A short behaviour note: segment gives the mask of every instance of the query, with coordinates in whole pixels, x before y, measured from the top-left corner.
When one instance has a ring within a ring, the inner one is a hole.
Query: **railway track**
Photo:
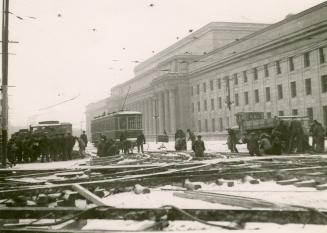
[[[247,222],[272,222],[280,224],[292,223],[327,224],[326,211],[322,209],[317,210],[312,208],[288,206],[281,208],[248,208],[250,206],[255,207],[253,200],[246,200],[247,208],[231,209],[212,210],[208,209],[191,209],[180,212],[173,208],[146,208],[141,209],[125,208],[97,209],[84,213],[95,205],[94,200],[99,198],[98,206],[103,197],[122,192],[129,192],[135,189],[136,184],[142,187],[154,188],[169,185],[180,188],[186,194],[176,194],[186,198],[197,199],[215,203],[233,203],[239,197],[231,196],[213,196],[207,193],[199,193],[195,189],[193,193],[187,192],[186,181],[211,183],[219,185],[226,184],[234,186],[237,180],[241,180],[249,176],[254,185],[258,185],[262,182],[270,181],[280,185],[292,185],[298,188],[308,187],[316,189],[316,192],[323,192],[327,187],[327,157],[323,155],[298,155],[251,157],[235,157],[224,154],[230,158],[212,155],[208,158],[195,161],[180,161],[181,155],[177,160],[161,162],[159,154],[155,156],[139,157],[138,161],[121,165],[115,164],[121,157],[106,159],[103,167],[100,160],[95,162],[93,166],[86,166],[76,169],[60,169],[48,171],[27,170],[23,171],[16,170],[6,171],[0,170],[0,227],[0,232],[32,232],[15,224],[11,228],[6,225],[16,219],[38,219],[45,215],[47,219],[57,218],[61,219],[75,214],[83,216],[77,220],[90,219],[95,216],[99,219],[131,219],[131,215],[138,221],[149,219],[149,215],[155,216],[159,219],[164,216],[169,216],[169,220],[174,221],[185,220],[181,213],[186,212],[205,221],[231,221],[238,219]],[[34,232],[74,232],[69,229],[38,229]],[[77,200],[84,203],[83,208],[77,208]],[[76,192],[76,185],[81,188]],[[157,215],[153,213],[165,213]],[[39,179],[44,182],[38,183]]]

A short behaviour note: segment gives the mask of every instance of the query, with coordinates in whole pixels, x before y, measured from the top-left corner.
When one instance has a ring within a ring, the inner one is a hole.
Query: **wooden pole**
[[[9,8],[9,0],[3,0],[2,29],[2,42],[3,40],[2,47],[2,91],[2,108],[1,119],[2,133],[1,138],[2,136],[2,167],[6,167],[7,153],[7,149],[8,127],[8,94],[7,90],[8,86],[8,34]]]

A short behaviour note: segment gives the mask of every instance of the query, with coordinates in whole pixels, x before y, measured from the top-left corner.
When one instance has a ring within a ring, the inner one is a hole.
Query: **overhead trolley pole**
[[[1,106],[2,108],[1,114],[2,140],[2,166],[4,167],[6,166],[7,154],[8,127],[8,38],[9,12],[9,0],[3,0],[2,26],[2,88],[1,86],[2,94]]]

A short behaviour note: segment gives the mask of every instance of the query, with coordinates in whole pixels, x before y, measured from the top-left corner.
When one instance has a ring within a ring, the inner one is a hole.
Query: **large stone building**
[[[211,134],[223,131],[228,127],[236,124],[234,114],[241,111],[263,111],[268,118],[278,115],[307,115],[327,125],[327,1],[298,14],[289,16],[282,21],[272,25],[240,23],[211,23],[198,30],[142,63],[135,68],[135,77],[128,81],[111,89],[111,96],[104,100],[88,105],[86,111],[87,129],[90,133],[90,121],[95,116],[110,112],[119,110],[126,94],[130,88],[130,93],[126,101],[126,109],[142,111],[144,117],[143,124],[146,135],[155,135],[157,122],[157,133],[161,134],[164,130],[169,134],[173,134],[177,128],[185,129],[190,128],[203,134]]]

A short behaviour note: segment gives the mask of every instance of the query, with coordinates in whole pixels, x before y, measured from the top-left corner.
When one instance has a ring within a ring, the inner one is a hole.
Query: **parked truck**
[[[235,114],[238,127],[231,128],[236,131],[236,135],[238,135],[238,138],[241,139],[247,137],[251,132],[255,132],[259,135],[263,133],[270,134],[274,128],[278,125],[280,121],[283,121],[286,126],[288,127],[292,121],[300,121],[305,135],[309,136],[310,128],[310,124],[311,122],[308,116],[276,116],[272,118],[264,118],[264,112],[239,112]]]

